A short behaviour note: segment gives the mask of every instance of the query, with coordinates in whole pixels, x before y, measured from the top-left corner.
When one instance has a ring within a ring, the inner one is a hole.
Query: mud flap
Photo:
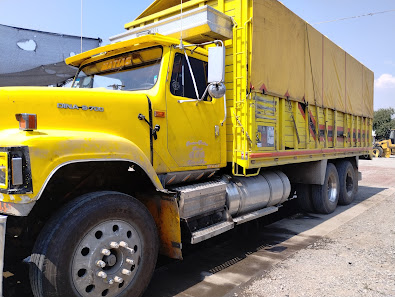
[[[160,246],[159,253],[174,259],[182,259],[181,229],[178,205],[175,197],[163,194],[155,194],[151,196],[136,196],[148,209],[153,217],[157,226],[160,240]]]

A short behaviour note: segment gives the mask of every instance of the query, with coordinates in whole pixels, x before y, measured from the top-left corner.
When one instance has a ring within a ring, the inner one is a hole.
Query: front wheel
[[[373,155],[376,157],[382,157],[383,155],[383,150],[382,148],[378,146],[379,147],[374,147],[373,150]]]
[[[41,232],[35,244],[31,258],[30,276],[33,293],[37,297],[105,296],[109,297],[134,296],[141,296],[146,288],[154,271],[158,252],[158,239],[156,227],[153,218],[143,204],[134,198],[127,195],[115,192],[97,192],[81,196],[64,207],[48,222]]]

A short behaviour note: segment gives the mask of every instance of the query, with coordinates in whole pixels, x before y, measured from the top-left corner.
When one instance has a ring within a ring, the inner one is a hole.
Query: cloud
[[[395,88],[395,76],[393,76],[390,74],[383,74],[377,79],[375,79],[375,87],[378,88],[382,89]]]

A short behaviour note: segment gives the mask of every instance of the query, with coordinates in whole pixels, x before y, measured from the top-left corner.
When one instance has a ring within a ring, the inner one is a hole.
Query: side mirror
[[[220,47],[218,46],[214,46],[216,47],[212,47],[208,48],[208,83],[217,83],[224,82],[225,64],[225,48],[224,46]]]
[[[210,83],[208,86],[208,92],[211,97],[217,99],[223,97],[226,91],[226,89],[225,84],[221,82],[222,83]]]
[[[208,81],[209,85],[208,87],[208,91],[211,97],[216,98],[220,98],[224,96],[226,89],[224,84],[225,68],[225,46],[210,47],[208,50]]]

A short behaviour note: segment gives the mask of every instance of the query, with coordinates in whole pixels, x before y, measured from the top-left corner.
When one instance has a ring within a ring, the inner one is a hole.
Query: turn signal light
[[[29,131],[36,130],[37,128],[37,115],[35,114],[19,113],[21,114],[16,114],[16,119],[19,123],[19,129],[25,131]]]
[[[165,111],[154,111],[154,116],[156,117],[165,118],[166,116],[166,115]]]

